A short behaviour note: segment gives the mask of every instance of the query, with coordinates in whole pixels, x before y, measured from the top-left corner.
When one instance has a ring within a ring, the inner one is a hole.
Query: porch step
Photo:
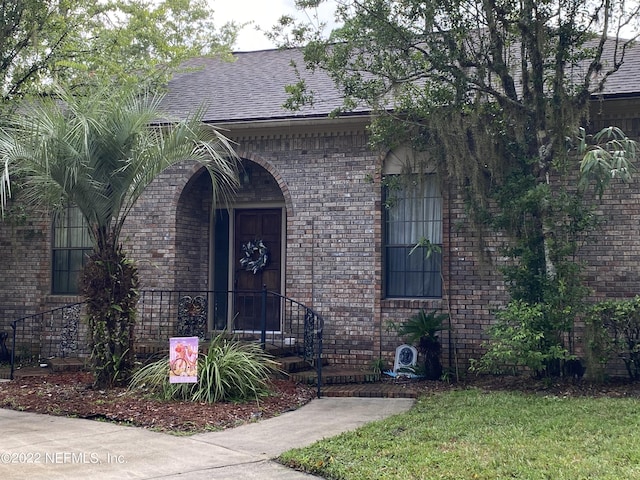
[[[334,365],[334,366],[323,367],[322,372],[322,387],[331,385],[360,384],[378,382],[380,379],[380,374],[369,371],[358,370],[352,368]],[[309,371],[294,372],[289,376],[294,381],[310,385],[317,385],[317,375],[315,370],[307,370]]]
[[[265,352],[274,357],[276,357],[277,362],[283,358],[289,358],[288,356],[293,354],[290,348],[287,348],[268,343],[265,346]],[[298,356],[294,358],[299,358]]]
[[[84,360],[80,358],[67,357],[65,358],[53,358],[48,360],[49,367],[53,373],[68,372],[74,372],[81,371],[85,369],[86,365]]]
[[[315,373],[315,367],[301,357],[297,356],[288,356],[286,357],[279,357],[275,359],[279,369],[283,372],[290,374],[295,373],[304,372],[314,370]],[[328,361],[325,359],[323,359],[323,366],[328,365]]]
[[[52,369],[49,367],[39,367],[28,367],[16,368],[14,371],[14,378],[16,379],[20,378],[45,376],[52,373]],[[10,378],[10,369],[7,369],[6,376],[2,375],[2,378]]]
[[[338,385],[338,384],[323,386],[321,390],[321,395],[325,397],[348,397],[371,398],[417,398],[419,394],[418,390],[410,385],[402,385],[379,381],[379,382],[360,384],[348,384]]]

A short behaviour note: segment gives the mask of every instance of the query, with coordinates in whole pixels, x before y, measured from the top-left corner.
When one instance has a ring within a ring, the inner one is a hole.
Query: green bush
[[[590,310],[585,320],[587,342],[586,340],[587,356],[591,367],[603,372],[607,364],[614,358],[618,358],[623,361],[630,379],[635,380],[640,380],[640,297],[626,300],[608,300],[597,303]]]
[[[539,375],[551,375],[560,369],[552,367],[572,357],[563,344],[562,339],[562,333],[554,329],[549,317],[548,306],[541,303],[530,304],[520,300],[514,300],[509,303],[506,308],[496,313],[496,322],[488,330],[491,340],[485,344],[487,351],[481,359],[473,362],[471,367],[473,371],[493,373],[516,373],[520,370],[527,369]]]
[[[276,370],[276,364],[269,355],[264,352],[258,344],[241,342],[237,340],[227,338],[222,334],[213,338],[206,354],[200,354],[198,360],[198,383],[169,383],[169,358],[167,357],[144,366],[135,372],[130,383],[130,389],[143,389],[166,400],[183,400],[212,403],[223,401],[239,401],[258,398],[267,394],[269,374]]]

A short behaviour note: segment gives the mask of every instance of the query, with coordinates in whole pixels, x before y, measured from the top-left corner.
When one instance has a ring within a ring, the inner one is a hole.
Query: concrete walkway
[[[4,480],[23,479],[138,479],[243,480],[260,479],[299,480],[316,478],[286,468],[269,460],[289,449],[308,445],[316,441],[407,410],[414,404],[412,399],[355,398],[323,398],[314,400],[304,407],[277,417],[219,432],[204,433],[186,437],[153,432],[143,429],[95,421],[43,415],[0,409],[0,478]]]

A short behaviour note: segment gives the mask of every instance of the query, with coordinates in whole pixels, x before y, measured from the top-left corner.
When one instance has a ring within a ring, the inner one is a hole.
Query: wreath
[[[250,241],[242,246],[243,256],[240,260],[240,264],[245,270],[253,273],[254,275],[261,271],[268,263],[269,259],[269,251],[262,240],[257,240],[253,241]]]

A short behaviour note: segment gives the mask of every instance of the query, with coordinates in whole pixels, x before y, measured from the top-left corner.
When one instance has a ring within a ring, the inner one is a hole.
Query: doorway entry
[[[233,281],[234,289],[233,310],[234,314],[233,323],[234,330],[249,331],[261,331],[263,300],[262,290],[265,286],[268,291],[280,293],[282,260],[282,210],[278,208],[260,209],[234,209],[233,236]],[[280,331],[280,301],[278,296],[268,295],[266,299],[266,331]]]

